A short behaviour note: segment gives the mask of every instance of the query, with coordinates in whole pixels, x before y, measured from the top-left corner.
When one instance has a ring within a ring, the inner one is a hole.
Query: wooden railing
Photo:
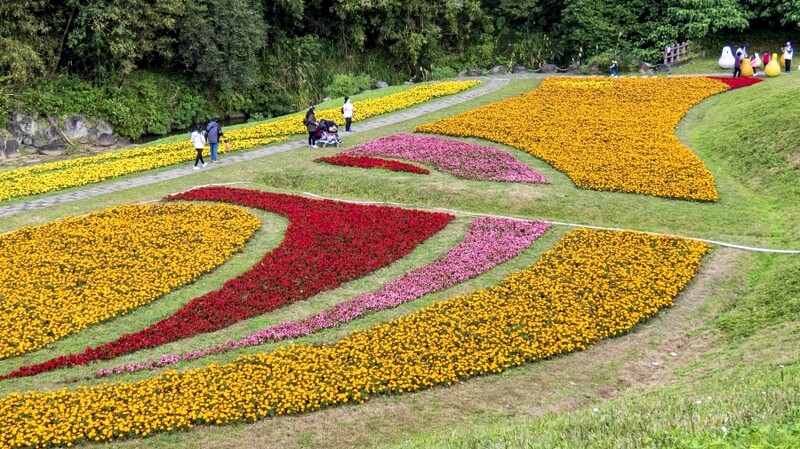
[[[687,41],[681,43],[665,47],[664,54],[664,64],[671,67],[677,65],[690,59],[690,48],[691,42]]]

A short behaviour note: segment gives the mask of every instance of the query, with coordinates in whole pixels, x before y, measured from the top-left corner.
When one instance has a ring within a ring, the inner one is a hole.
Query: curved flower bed
[[[394,307],[432,292],[445,289],[465,280],[478,276],[499,264],[513,258],[528,247],[550,227],[550,223],[485,217],[472,220],[462,242],[455,246],[443,257],[428,265],[409,271],[375,291],[336,305],[316,315],[297,320],[283,322],[258,331],[238,341],[231,341],[204,349],[179,354],[165,355],[158,359],[99,370],[95,373],[96,377],[172,365],[184,360],[193,360],[239,348],[308,335],[324,329],[335,327],[372,312]]]
[[[314,160],[316,162],[323,162],[333,165],[354,167],[367,168],[377,168],[394,171],[408,172],[418,174],[430,174],[429,170],[410,164],[389,160],[364,156],[349,156],[340,154],[340,155],[329,157],[321,157]]]
[[[400,394],[439,385],[448,385],[476,376],[493,373],[539,359],[586,348],[601,339],[617,335],[668,306],[695,273],[708,246],[700,242],[629,232],[579,230],[568,233],[554,249],[545,253],[534,266],[506,278],[500,285],[443,301],[403,317],[350,335],[333,344],[288,346],[266,354],[241,357],[231,363],[178,372],[169,371],[149,380],[105,384],[68,391],[15,393],[0,399],[0,445],[7,447],[62,445],[84,440],[103,441],[190,428],[196,425],[254,421],[267,416],[302,413],[337,404],[363,402],[379,394]]]
[[[0,201],[99,182],[116,177],[193,160],[196,153],[187,137],[185,141],[169,144],[164,144],[88,157],[37,165],[37,166],[0,172]],[[354,122],[413,106],[438,97],[454,94],[479,84],[479,81],[452,81],[417,86],[402,92],[378,98],[355,102],[356,114]],[[287,135],[304,133],[306,128],[301,122],[303,114],[294,114],[278,120],[226,132],[225,140],[230,146],[231,151],[256,147],[287,140]],[[338,108],[317,111],[317,119],[339,120],[341,116]],[[224,144],[220,149],[225,152]]]
[[[705,98],[729,89],[724,82],[702,77],[671,77],[667,78],[625,78],[612,80],[556,78],[545,79],[538,88],[521,96],[504,100],[456,116],[416,127],[415,131],[484,138],[518,148],[547,161],[555,168],[565,173],[581,189],[626,192],[704,201],[718,201],[713,177],[701,160],[682,144],[673,134],[674,128],[689,109]]]
[[[535,183],[549,183],[543,176],[518,160],[506,151],[459,141],[431,136],[418,136],[406,134],[397,134],[377,139],[340,153],[343,156],[378,156],[399,158],[435,166],[437,170],[465,179]]]
[[[226,205],[171,205],[137,205],[112,208],[86,216],[65,219],[0,235],[0,359],[36,350],[67,335],[75,333],[91,325],[126,313],[132,309],[148,303],[220,265],[234,253],[242,249],[245,243],[260,226],[258,218],[243,209]]]
[[[452,215],[388,207],[371,206],[316,200],[295,196],[221,187],[208,187],[189,191],[169,198],[176,200],[222,201],[279,213],[286,216],[291,222],[281,245],[268,253],[248,272],[226,282],[222,288],[194,299],[169,317],[138,332],[124,335],[112,342],[74,354],[58,357],[36,365],[24,366],[1,378],[28,376],[69,366],[83,365],[96,360],[107,360],[145,348],[150,348],[191,336],[218,330],[245,319],[268,312],[289,303],[304,299],[385,266],[409,253],[419,244],[443,228],[453,219]]]
[[[60,190],[100,182],[117,177],[194,160],[196,153],[191,143],[187,140],[169,144],[163,144],[88,157],[36,165],[31,167],[0,172],[0,201],[13,198]],[[232,151],[250,148],[287,140],[287,137],[268,137],[252,139],[233,140],[230,136],[227,140]]]

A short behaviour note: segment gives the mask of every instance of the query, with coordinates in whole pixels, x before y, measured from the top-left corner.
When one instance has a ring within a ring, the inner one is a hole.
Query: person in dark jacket
[[[315,106],[312,104],[307,112],[303,123],[307,126],[307,130],[309,134],[308,141],[308,145],[312,148],[316,146],[316,139],[317,123],[315,115]]]
[[[222,129],[216,118],[212,118],[208,124],[206,128],[207,140],[210,145],[211,158],[211,162],[217,162],[218,150],[220,139],[223,135]]]

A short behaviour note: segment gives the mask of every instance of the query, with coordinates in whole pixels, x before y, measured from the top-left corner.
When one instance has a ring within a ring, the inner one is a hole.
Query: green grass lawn
[[[455,385],[397,397],[380,397],[358,407],[344,406],[299,416],[263,420],[255,424],[201,428],[194,431],[112,443],[113,447],[276,447],[287,448],[324,447],[490,448],[747,447],[754,443],[787,448],[800,439],[800,325],[800,255],[755,254],[716,246],[691,285],[678,298],[675,306],[623,336],[602,342],[590,350],[547,360]],[[428,176],[314,164],[316,156],[336,154],[336,149],[301,149],[204,171],[174,180],[3,218],[0,232],[118,205],[154,200],[201,184],[241,182],[240,187],[353,199],[394,202],[425,208],[439,208],[676,234],[767,247],[800,249],[799,139],[800,75],[793,73],[707,99],[687,114],[675,134],[703,159],[714,175],[721,200],[715,204],[577,189],[567,177],[529,154],[500,145],[549,179],[552,185],[527,185],[463,180],[434,171]],[[469,218],[463,215],[403,259],[360,280],[230,328],[97,364],[1,382],[0,394],[31,389],[77,388],[106,381],[89,378],[94,369],[195,349],[236,338],[276,322],[307,315],[366,292],[408,270],[438,258],[464,235]],[[203,278],[115,321],[101,324],[30,354],[0,362],[0,372],[108,341],[165,317],[192,298],[219,287],[226,280],[244,271],[280,242],[287,221],[276,215],[257,211],[264,224],[242,252]],[[365,328],[448,297],[495,284],[507,275],[533,264],[542,252],[552,247],[569,227],[556,226],[520,256],[472,280],[444,291],[297,341],[310,342],[333,341],[354,330]],[[414,126],[534,89],[539,80],[514,80],[501,90],[444,110],[375,130],[346,135],[345,148],[394,132],[410,132]],[[232,352],[180,365],[178,369],[232,360],[239,355],[267,351],[279,343]],[[131,381],[152,376],[152,371],[112,378]]]
[[[714,74],[723,75],[732,73],[732,69],[724,69],[719,66],[718,61],[720,54],[703,57],[698,57],[671,69],[669,73],[675,75],[694,74],[698,73],[705,74]]]

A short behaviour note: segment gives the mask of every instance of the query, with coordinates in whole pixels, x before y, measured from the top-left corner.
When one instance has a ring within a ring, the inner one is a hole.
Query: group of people
[[[205,161],[202,154],[207,142],[210,146],[212,163],[217,161],[220,140],[224,134],[221,126],[216,117],[212,118],[204,129],[200,124],[194,126],[190,135],[190,139],[196,151],[196,156],[193,169],[197,170],[208,165]],[[317,121],[315,114],[315,106],[312,104],[307,112],[303,122],[307,127],[309,133],[308,142],[309,147],[315,147],[317,140],[317,130],[323,128],[329,129],[331,125],[336,126],[332,122],[324,120]],[[341,109],[341,113],[345,121],[345,133],[351,133],[351,125],[355,112],[354,106],[350,100],[349,96],[345,96],[343,107]]]
[[[742,61],[748,58],[747,50],[745,45],[740,45],[735,52],[734,58],[733,77],[741,77],[741,65]],[[793,49],[791,41],[787,41],[786,44],[781,47],[781,54],[785,62],[784,69],[787,73],[791,71],[791,64],[793,57]],[[753,71],[753,76],[757,75],[757,69],[761,62],[765,67],[770,61],[770,54],[766,52],[763,54],[763,58],[759,61],[758,52],[756,52],[749,56],[749,64]]]
[[[205,131],[199,124],[194,127],[190,135],[190,139],[197,153],[195,160],[193,169],[198,170],[201,166],[206,168],[207,164],[203,158],[202,153],[206,143],[209,142],[211,153],[211,163],[216,162],[218,158],[218,151],[220,140],[224,134],[220,125],[216,118],[212,118],[205,128]]]
[[[330,121],[323,120],[317,121],[315,113],[315,106],[311,104],[303,120],[303,124],[307,127],[308,135],[308,146],[312,148],[316,147],[317,140],[319,135],[318,131],[323,130],[327,130],[331,126]],[[345,121],[345,133],[351,133],[351,124],[355,113],[355,109],[353,104],[350,100],[349,96],[345,96],[343,105],[340,111]],[[335,123],[331,124],[335,127]]]

